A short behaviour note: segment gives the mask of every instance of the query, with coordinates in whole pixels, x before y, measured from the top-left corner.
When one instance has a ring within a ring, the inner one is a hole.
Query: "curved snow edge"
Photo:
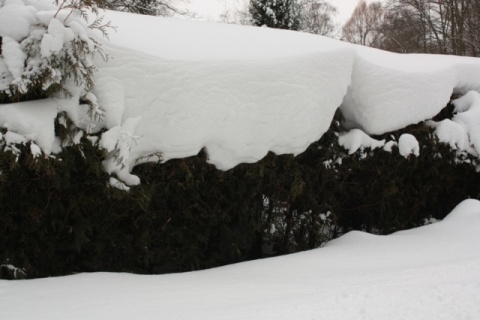
[[[350,79],[354,51],[344,48],[335,48],[326,52],[263,60],[207,61],[174,61],[111,45],[108,50],[115,58],[108,63],[100,65],[97,77],[101,79],[115,79],[115,83],[122,83],[123,87],[118,87],[118,95],[111,85],[108,97],[125,96],[122,120],[142,116],[133,134],[141,138],[131,147],[130,169],[149,154],[161,152],[164,161],[196,155],[202,148],[206,148],[209,162],[222,170],[227,170],[241,163],[252,163],[261,159],[270,151],[279,154],[289,153],[298,154],[306,150],[310,144],[319,139],[328,130],[335,112],[346,94]],[[103,93],[94,91],[101,105],[110,101]],[[120,66],[128,66],[128,76],[125,75],[125,67]]]

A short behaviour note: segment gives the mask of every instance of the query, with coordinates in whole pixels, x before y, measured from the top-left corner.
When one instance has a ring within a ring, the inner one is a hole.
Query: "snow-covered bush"
[[[338,218],[337,223],[347,230],[367,230],[374,233],[386,234],[399,230],[422,225],[424,220],[428,218],[442,219],[458,202],[465,198],[478,198],[480,193],[476,181],[478,177],[477,169],[478,158],[466,152],[453,149],[447,144],[440,141],[429,124],[422,123],[394,132],[388,133],[376,138],[388,140],[384,147],[373,150],[360,150],[342,159],[342,164],[338,169],[341,192],[338,200],[342,204],[334,211]]]
[[[106,56],[92,30],[98,30],[105,35],[110,24],[102,24],[102,20],[98,13],[95,2],[91,1],[57,1],[57,6],[44,8],[46,2],[18,1],[7,1],[0,5],[0,36],[2,40],[2,48],[0,52],[0,103],[14,102],[39,99],[47,97],[72,97],[78,100],[82,97],[90,102],[86,94],[93,88],[95,67],[93,60],[96,55]],[[90,12],[97,13],[96,18],[89,25]]]
[[[360,148],[351,154],[337,143],[341,134],[340,119],[336,118],[328,132],[299,156],[287,155],[277,156],[272,153],[257,163],[239,165],[229,171],[221,171],[206,162],[205,151],[194,157],[159,163],[147,163],[136,166],[132,173],[141,178],[143,184],[131,187],[129,193],[109,186],[110,176],[102,169],[105,153],[89,135],[76,135],[65,139],[78,142],[67,144],[54,158],[36,157],[31,143],[3,133],[0,156],[0,234],[0,242],[0,263],[13,265],[24,270],[28,277],[50,276],[85,271],[116,271],[146,273],[160,273],[202,269],[262,257],[270,252],[262,252],[262,242],[268,239],[273,245],[273,254],[283,254],[317,247],[349,230],[364,230],[384,234],[425,224],[425,219],[442,219],[462,198],[478,198],[480,191],[473,155],[461,156],[447,144],[438,141],[431,126],[420,124],[374,138],[380,140],[397,141],[405,132],[415,137],[420,147],[419,156],[402,157],[397,147]],[[57,120],[58,134],[72,123],[60,115]]]
[[[426,219],[441,219],[463,198],[478,198],[480,190],[477,184],[477,156],[450,146],[440,141],[430,123],[422,123],[380,136],[372,137],[357,129],[345,133],[339,125],[339,117],[322,139],[309,147],[306,152],[296,157],[269,155],[269,161],[260,161],[258,165],[262,166],[268,163],[260,172],[269,179],[265,184],[263,191],[267,201],[262,215],[264,236],[273,244],[273,251],[279,254],[318,247],[324,242],[350,230],[365,230],[379,235],[422,225]],[[452,115],[446,111],[433,119],[439,122]]]

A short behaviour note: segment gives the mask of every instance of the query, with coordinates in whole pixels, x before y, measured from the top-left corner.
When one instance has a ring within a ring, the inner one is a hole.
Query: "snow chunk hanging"
[[[348,154],[354,154],[358,149],[362,150],[365,148],[371,148],[372,150],[381,147],[385,146],[385,140],[377,140],[372,138],[361,130],[359,129],[352,129],[347,133],[339,136],[338,141],[339,145],[343,147],[348,150]]]
[[[140,183],[140,179],[136,176],[129,173],[129,168],[128,164],[130,159],[130,150],[139,138],[138,136],[134,136],[135,127],[137,126],[141,119],[140,117],[126,119],[122,126],[118,126],[114,127],[101,135],[100,146],[105,149],[108,153],[106,160],[103,161],[104,169],[110,174],[116,175],[118,179],[111,179],[110,181],[111,185],[118,188],[120,182],[127,185],[120,188],[126,190],[126,186],[138,185]]]
[[[417,140],[413,135],[409,134],[406,133],[401,135],[398,142],[399,153],[406,158],[407,158],[412,154],[418,157],[420,153],[420,149],[419,144]]]

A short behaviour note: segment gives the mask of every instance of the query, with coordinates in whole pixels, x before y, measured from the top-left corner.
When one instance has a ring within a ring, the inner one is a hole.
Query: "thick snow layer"
[[[396,233],[389,236],[376,236],[360,232],[351,232],[319,249],[283,257],[261,260],[198,272],[156,276],[105,273],[83,274],[65,277],[20,281],[0,281],[0,307],[2,319],[70,320],[131,319],[223,320],[227,319],[290,320],[325,319],[334,320],[357,319],[382,320],[427,320],[480,319],[480,218],[480,201],[466,199],[444,221],[415,229]]]
[[[302,56],[307,54],[327,52],[334,50],[352,48],[348,44],[335,40],[304,33],[248,26],[231,25],[172,19],[108,11],[104,19],[112,21],[112,25],[117,26],[117,32],[109,33],[109,43],[157,57],[174,60],[186,61],[223,60],[258,60],[267,61],[273,58]],[[351,68],[351,62],[347,67]],[[139,36],[144,34],[149,36]]]
[[[312,54],[291,58],[273,58],[268,60],[250,61],[239,60],[227,62],[217,61],[189,62],[168,60],[131,51],[110,49],[115,58],[103,66],[98,75],[99,80],[104,77],[113,78],[123,83],[123,88],[119,87],[118,95],[125,94],[125,107],[123,121],[129,118],[143,116],[134,134],[141,137],[132,148],[132,160],[161,150],[164,160],[186,157],[197,154],[204,146],[208,149],[209,161],[221,169],[228,169],[242,162],[256,162],[269,152],[300,154],[313,142],[319,139],[329,126],[335,110],[341,102],[348,86],[350,53],[339,50],[321,54]],[[103,96],[98,94],[99,103],[103,104]],[[129,76],[124,75],[127,68]],[[153,83],[156,89],[151,89]]]
[[[105,111],[102,122],[92,121],[85,115],[88,108],[67,102],[57,109],[67,111],[79,127],[89,133],[103,129],[118,130],[128,119],[142,117],[130,134],[134,139],[124,151],[129,162],[116,169],[107,164],[107,170],[118,173],[126,165],[128,171],[139,162],[158,159],[159,152],[165,160],[195,155],[205,147],[210,161],[220,169],[228,169],[242,162],[256,162],[269,152],[299,154],[327,130],[338,107],[342,110],[347,126],[361,129],[369,134],[391,131],[433,117],[446,105],[452,92],[480,91],[480,59],[460,57],[424,55],[401,55],[358,46],[310,34],[261,28],[177,20],[107,11],[104,20],[117,27],[117,31],[110,30],[110,41],[102,45],[112,59],[106,62],[97,59],[96,87],[91,95]],[[75,36],[86,38],[85,24],[78,17],[66,19],[69,10],[62,10],[54,20],[55,10],[48,10],[48,0],[6,1],[0,12],[19,7],[21,27],[32,27],[33,18],[48,26],[48,32],[41,35],[41,53],[44,60]],[[18,43],[25,34],[2,22],[0,28],[6,49],[0,59],[0,88],[5,87],[7,81],[18,79],[21,62]],[[111,136],[122,137],[114,131]]]
[[[131,148],[131,167],[135,164],[134,160],[161,151],[164,160],[186,157],[197,154],[204,146],[208,149],[209,161],[221,169],[228,169],[242,162],[256,162],[269,152],[299,154],[320,137],[328,128],[335,111],[341,103],[349,83],[353,52],[340,43],[328,39],[329,46],[317,41],[306,42],[302,36],[292,32],[278,33],[272,30],[180,21],[151,17],[139,17],[120,13],[108,12],[108,18],[121,30],[129,30],[111,35],[108,51],[114,59],[101,65],[97,80],[112,87],[107,96],[100,91],[96,94],[100,104],[112,105],[112,98],[124,96],[125,102],[119,104],[123,110],[122,121],[134,117],[143,116],[134,133],[141,138]],[[162,40],[155,42],[135,35],[142,32],[142,28],[149,28],[152,32],[151,36]],[[305,48],[301,47],[301,43],[311,43]],[[176,33],[171,33],[169,27],[175,29]]]
[[[161,151],[165,160],[195,155],[202,148],[206,146],[210,162],[222,169],[228,169],[241,162],[255,162],[269,152],[298,154],[326,131],[336,108],[341,105],[348,126],[361,128],[368,133],[384,133],[433,117],[446,105],[453,91],[480,90],[480,59],[424,55],[401,55],[351,45],[316,36],[277,30],[135,16],[123,13],[107,12],[107,17],[120,30],[112,35],[108,50],[114,59],[101,66],[98,78],[103,84],[106,77],[117,87],[107,94],[112,97],[125,97],[118,110],[123,109],[122,121],[132,117],[143,116],[134,134],[141,137],[131,149],[131,161]],[[102,93],[98,91],[99,102],[111,105],[111,97],[102,98]],[[150,37],[137,37],[147,31]],[[149,89],[154,82],[155,90]]]
[[[465,93],[470,90],[480,90],[480,60],[476,58],[471,58],[448,56],[422,55],[404,55],[386,52],[369,48],[357,47],[352,73],[352,81],[341,108],[346,120],[347,125],[361,128],[370,134],[380,134],[399,129],[418,122],[432,118],[446,106],[452,93]]]

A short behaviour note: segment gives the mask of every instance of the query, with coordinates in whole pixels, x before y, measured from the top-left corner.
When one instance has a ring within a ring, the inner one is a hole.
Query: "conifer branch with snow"
[[[93,60],[97,54],[106,60],[108,55],[104,52],[100,42],[90,29],[99,30],[103,35],[107,35],[107,30],[112,27],[109,23],[103,24],[96,3],[92,1],[66,1],[56,1],[58,8],[54,11],[36,11],[31,7],[12,2],[6,2],[0,9],[0,17],[5,16],[12,10],[23,7],[21,16],[17,25],[0,24],[0,34],[3,38],[2,53],[0,57],[0,71],[3,75],[0,85],[0,102],[4,103],[42,99],[48,97],[61,97],[68,98],[72,97],[79,98],[86,95],[94,86],[93,76],[96,70]],[[88,26],[88,20],[92,12],[98,18]],[[22,34],[18,32],[17,28],[25,30]]]

